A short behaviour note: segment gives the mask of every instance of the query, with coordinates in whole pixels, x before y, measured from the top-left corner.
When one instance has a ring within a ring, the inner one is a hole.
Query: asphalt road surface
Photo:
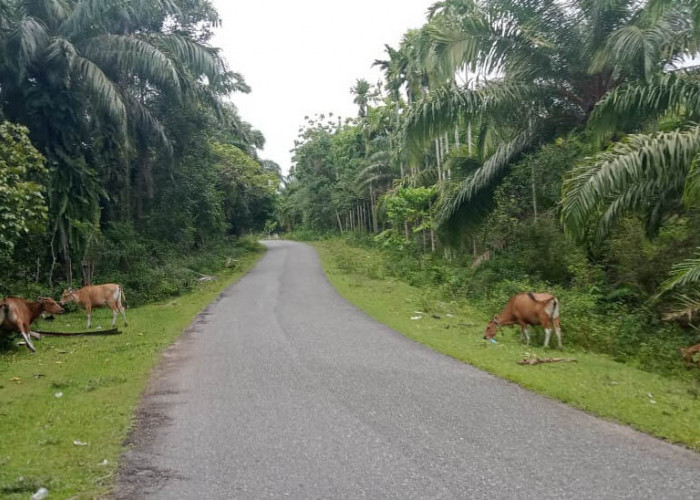
[[[341,298],[327,281],[313,248],[297,243],[274,240],[260,263],[205,311],[179,341],[167,351],[152,380],[138,415],[138,425],[131,437],[132,450],[125,454],[115,497],[122,498],[201,499],[246,498],[381,498],[700,498],[700,455],[592,416],[530,392],[417,344],[371,319]]]

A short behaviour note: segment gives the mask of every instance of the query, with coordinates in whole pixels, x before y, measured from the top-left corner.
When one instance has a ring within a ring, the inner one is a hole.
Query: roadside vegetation
[[[345,120],[327,115],[310,116],[300,130],[290,172],[278,208],[280,226],[300,238],[314,239],[321,235],[342,236],[368,250],[381,250],[387,261],[375,279],[398,279],[422,290],[436,290],[453,300],[466,300],[486,318],[499,312],[513,294],[529,291],[550,292],[560,298],[565,347],[600,354],[649,372],[685,380],[698,370],[697,357],[685,365],[678,348],[700,343],[696,325],[700,308],[700,214],[698,206],[700,72],[696,57],[700,48],[699,3],[684,0],[535,2],[490,0],[447,0],[434,3],[423,27],[406,33],[398,47],[386,47],[386,57],[375,62],[385,75],[376,85],[360,80],[349,90],[358,106],[358,116]]]
[[[33,354],[23,347],[5,345],[0,364],[0,427],[4,430],[0,446],[0,497],[8,499],[26,499],[42,487],[48,488],[51,498],[104,498],[111,489],[127,434],[133,423],[133,415],[152,369],[160,360],[162,351],[178,338],[194,317],[226,287],[238,279],[255,264],[263,252],[262,248],[238,248],[231,246],[229,256],[237,261],[226,268],[222,259],[215,280],[199,284],[193,292],[163,301],[127,310],[129,326],[124,328],[120,318],[117,324],[123,334],[102,336],[56,337],[47,336],[35,342],[38,352]],[[54,321],[38,321],[35,325],[38,330],[85,331],[85,312],[78,311],[56,317]],[[93,313],[93,326],[107,329],[111,321],[111,311],[102,309]]]
[[[518,329],[507,327],[499,331],[497,345],[482,340],[485,325],[492,313],[503,305],[493,296],[486,299],[469,298],[437,283],[420,280],[407,281],[405,272],[396,270],[396,256],[355,242],[335,238],[314,242],[327,275],[340,294],[372,317],[411,338],[451,357],[469,363],[534,391],[557,399],[597,415],[629,425],[637,429],[700,451],[700,376],[685,369],[671,369],[671,364],[663,365],[665,370],[650,372],[639,358],[622,363],[611,355],[594,353],[575,337],[586,332],[594,332],[604,317],[593,313],[584,327],[570,317],[579,305],[562,299],[564,352],[542,349],[543,333],[540,329],[535,333],[531,347],[521,343]],[[577,362],[534,366],[521,366],[516,363],[523,359],[553,356],[574,358]],[[496,294],[505,297],[505,289]]]
[[[66,287],[116,280],[123,285],[132,306],[187,292],[199,276],[192,270],[225,251],[239,236],[261,231],[274,210],[276,193],[281,177],[279,166],[258,156],[265,140],[263,134],[239,116],[230,96],[251,91],[242,76],[231,69],[210,41],[213,29],[222,23],[209,0],[5,0],[0,3],[0,228],[0,294],[34,297],[38,294],[55,294]]]

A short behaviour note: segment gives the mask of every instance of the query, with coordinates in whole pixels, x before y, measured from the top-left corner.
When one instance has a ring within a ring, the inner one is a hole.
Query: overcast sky
[[[234,95],[233,100],[240,110],[242,117],[264,133],[267,141],[262,157],[278,162],[286,175],[291,164],[290,150],[305,115],[333,112],[344,117],[354,116],[357,111],[349,91],[356,78],[363,77],[374,83],[380,78],[379,70],[370,66],[374,60],[384,58],[384,43],[397,46],[404,32],[411,28],[419,27],[424,23],[427,9],[435,0],[212,0],[224,21],[211,44],[222,48],[231,69],[243,74],[253,90],[250,95]]]

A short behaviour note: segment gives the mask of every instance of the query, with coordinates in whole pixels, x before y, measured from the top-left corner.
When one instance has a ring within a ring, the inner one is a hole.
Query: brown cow
[[[70,289],[65,289],[61,297],[61,304],[65,304],[73,301],[86,310],[87,316],[87,328],[90,329],[91,325],[91,317],[92,309],[107,306],[113,311],[112,329],[115,325],[118,311],[123,315],[124,325],[128,326],[123,302],[125,298],[122,287],[116,284],[104,284],[84,287],[78,290]]]
[[[26,345],[32,352],[36,350],[31,341],[32,336],[37,339],[41,339],[41,334],[31,331],[30,324],[43,313],[61,314],[65,311],[61,306],[52,299],[47,297],[39,297],[35,303],[21,298],[13,297],[6,297],[0,304],[0,326],[3,330],[12,331],[19,331],[25,339]]]
[[[501,326],[518,324],[521,329],[521,341],[525,335],[529,346],[530,338],[528,327],[532,325],[542,325],[545,329],[545,338],[544,347],[548,347],[553,326],[558,340],[558,348],[562,350],[561,333],[559,318],[559,300],[549,293],[534,293],[529,292],[518,294],[511,298],[502,312],[490,321],[485,330],[484,339],[491,341]]]
[[[683,359],[684,363],[689,367],[695,364],[700,368],[700,356],[697,357],[697,361],[694,360],[694,357],[700,353],[700,344],[698,344],[685,348],[679,348]]]

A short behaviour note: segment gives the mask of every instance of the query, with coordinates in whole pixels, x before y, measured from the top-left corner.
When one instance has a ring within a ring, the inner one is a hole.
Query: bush
[[[228,267],[233,267],[241,256],[262,250],[262,246],[251,237],[221,239],[199,249],[183,252],[179,244],[171,244],[146,238],[127,223],[113,223],[105,232],[101,241],[92,248],[95,262],[94,283],[116,282],[123,286],[130,308],[145,303],[169,298],[193,291],[203,275],[213,275]],[[40,295],[58,297],[63,289],[69,286],[80,287],[81,283],[76,279],[75,283],[55,282],[52,288],[45,283],[34,281],[32,275],[24,273],[21,278],[3,281],[0,291],[8,295],[16,295],[33,299]]]

